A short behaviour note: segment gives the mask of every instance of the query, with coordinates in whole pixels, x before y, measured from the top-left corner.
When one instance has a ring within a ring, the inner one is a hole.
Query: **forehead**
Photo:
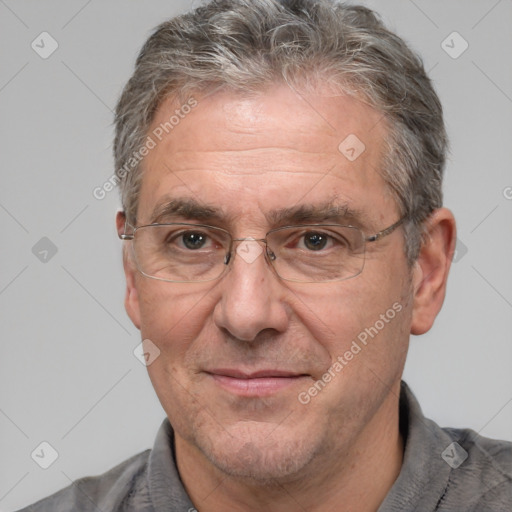
[[[378,200],[381,208],[394,208],[380,173],[386,128],[381,114],[355,98],[343,95],[298,93],[284,84],[250,96],[226,91],[208,95],[197,95],[182,104],[171,98],[163,102],[156,114],[148,134],[156,143],[143,162],[143,179],[138,211],[147,216],[161,202],[170,198],[188,196],[199,202],[214,204],[216,200],[223,209],[235,208],[239,213],[257,209],[262,212],[295,206],[306,194],[308,202],[334,203],[337,197],[341,203],[361,203],[363,194]],[[349,204],[353,210],[364,210],[364,204]],[[195,105],[193,109],[183,107],[187,104]]]

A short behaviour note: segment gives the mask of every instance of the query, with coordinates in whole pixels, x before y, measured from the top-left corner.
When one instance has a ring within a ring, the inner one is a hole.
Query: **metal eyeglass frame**
[[[251,237],[239,238],[233,238],[228,230],[214,226],[203,224],[173,223],[161,223],[149,224],[138,226],[132,226],[125,219],[125,232],[118,235],[121,240],[126,241],[130,241],[134,240],[136,231],[139,229],[152,226],[188,225],[198,227],[210,228],[222,231],[226,233],[231,241],[229,249],[224,259],[224,265],[228,266],[232,256],[233,250],[233,242],[250,241],[255,241],[264,243],[267,249],[265,252],[270,260],[270,265],[274,273],[281,279],[287,281],[306,283],[327,282],[333,282],[347,280],[357,276],[362,272],[364,266],[359,273],[349,277],[337,280],[323,281],[306,281],[283,278],[277,271],[271,262],[276,259],[274,253],[269,254],[269,248],[267,244],[267,238],[270,233],[284,229],[290,228],[313,227],[329,226],[329,224],[319,224],[293,225],[276,228],[266,233],[266,238],[256,239]],[[405,221],[407,217],[403,215],[398,221],[374,234],[369,236],[365,236],[363,231],[355,226],[347,225],[337,225],[335,226],[357,229],[363,234],[365,243],[370,242],[375,242],[394,232]],[[137,261],[136,261],[139,272],[146,277],[164,282],[183,283],[210,282],[221,278],[225,274],[225,270],[217,277],[203,281],[175,281],[154,276],[147,274],[140,269]],[[126,231],[128,225],[134,230],[127,235]]]

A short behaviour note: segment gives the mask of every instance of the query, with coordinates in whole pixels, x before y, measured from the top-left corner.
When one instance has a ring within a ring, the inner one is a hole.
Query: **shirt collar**
[[[187,511],[195,509],[181,481],[177,468],[176,459],[174,451],[174,433],[167,417],[162,424],[157,434],[154,445],[149,457],[147,475],[149,492],[152,505],[155,511],[162,512],[169,512],[177,510]]]
[[[395,512],[399,510],[420,510],[424,512],[435,511],[447,487],[451,469],[441,456],[442,453],[453,440],[434,422],[425,417],[417,400],[406,383],[402,380],[400,398],[400,423],[402,434],[404,438],[404,456],[401,470],[397,479],[377,512]]]

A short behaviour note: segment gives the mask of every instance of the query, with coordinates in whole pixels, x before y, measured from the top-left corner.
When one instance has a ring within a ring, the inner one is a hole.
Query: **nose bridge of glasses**
[[[266,239],[250,237],[246,237],[242,238],[233,238],[232,241],[235,242],[252,241],[266,243]]]
[[[262,245],[266,245],[267,242],[266,239],[250,237],[246,237],[242,238],[232,238],[233,245],[229,254],[225,262],[227,265],[232,258],[231,257],[235,243],[237,246],[235,252],[241,258],[248,264],[253,263],[264,251]],[[257,242],[257,244],[252,244],[249,242]]]

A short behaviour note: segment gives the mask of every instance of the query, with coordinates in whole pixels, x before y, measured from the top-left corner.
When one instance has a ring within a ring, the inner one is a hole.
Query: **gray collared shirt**
[[[400,404],[400,426],[405,438],[405,450],[403,463],[400,474],[377,512],[432,512],[512,512],[512,443],[485,438],[468,429],[441,428],[431,420],[425,418],[417,401],[407,385],[402,381]],[[68,487],[20,512],[62,512],[66,511],[107,512],[192,512],[196,510],[185,490],[179,476],[175,462],[172,426],[165,420],[158,432],[153,449],[140,453],[100,476],[80,479]],[[201,509],[200,504],[196,504],[197,510]]]

